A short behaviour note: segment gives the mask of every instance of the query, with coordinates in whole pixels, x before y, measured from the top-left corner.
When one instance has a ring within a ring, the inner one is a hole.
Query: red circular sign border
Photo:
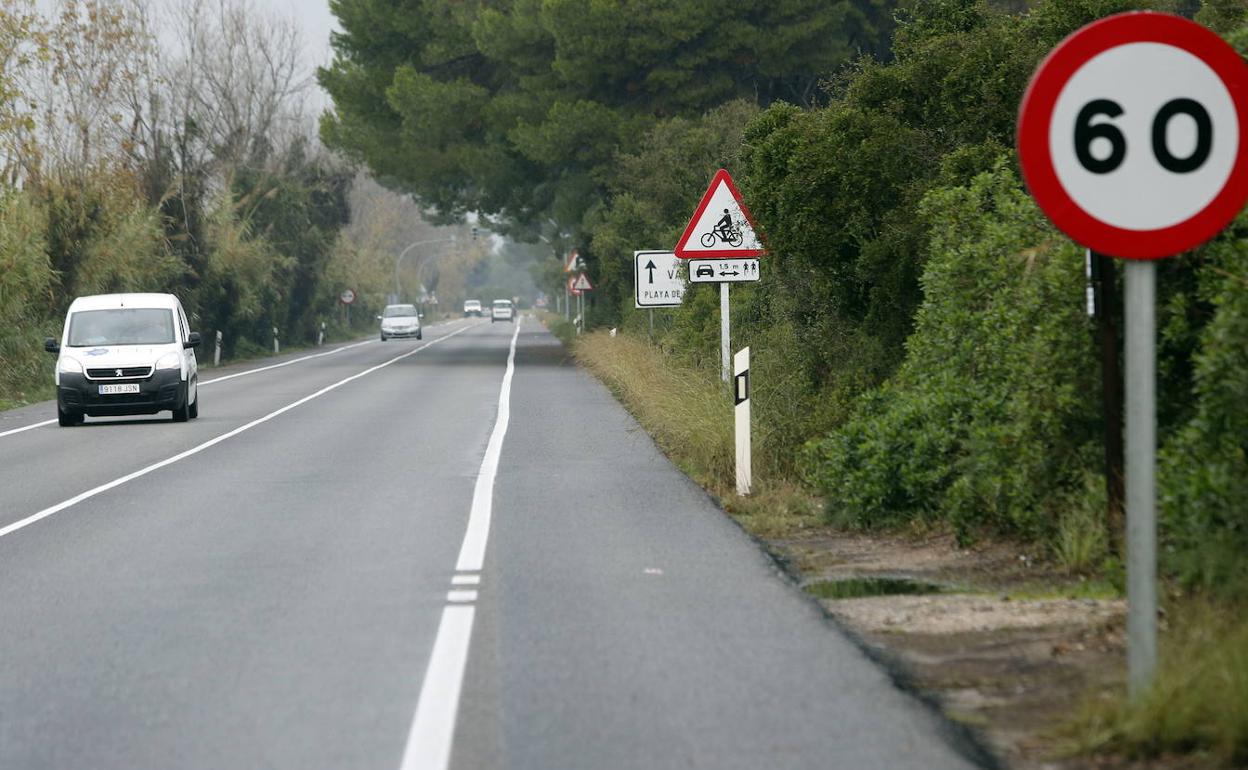
[[[1078,30],[1053,49],[1036,70],[1020,104],[1017,146],[1024,178],[1035,199],[1057,227],[1083,245],[1105,254],[1132,259],[1156,259],[1171,256],[1199,245],[1216,235],[1238,214],[1248,196],[1248,67],[1234,49],[1215,33],[1194,22],[1170,14],[1144,11],[1123,13],[1101,19]],[[1123,44],[1153,42],[1175,46],[1201,59],[1222,79],[1235,105],[1239,121],[1239,148],[1234,167],[1222,189],[1206,207],[1183,222],[1156,230],[1138,231],[1115,227],[1090,216],[1065,192],[1053,166],[1048,144],[1051,117],[1061,90],[1080,67],[1098,54]]]

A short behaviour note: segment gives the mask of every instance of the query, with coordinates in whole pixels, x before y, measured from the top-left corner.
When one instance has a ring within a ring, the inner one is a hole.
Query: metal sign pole
[[[721,282],[720,287],[721,334],[721,378],[723,382],[728,383],[730,379],[731,356],[730,351],[730,321],[729,298],[729,286],[728,282]]]
[[[1125,470],[1127,522],[1127,585],[1128,593],[1127,640],[1129,693],[1133,697],[1140,695],[1152,682],[1157,663],[1156,514],[1156,463],[1155,266],[1154,262],[1130,260],[1125,263],[1125,369],[1126,411]]]
[[[736,465],[736,489],[738,495],[745,496],[750,495],[752,480],[750,386],[750,350],[748,346],[736,354],[734,362],[735,377],[734,381]]]

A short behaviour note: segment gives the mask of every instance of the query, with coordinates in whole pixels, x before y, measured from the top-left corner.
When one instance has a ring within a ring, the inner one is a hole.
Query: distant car
[[[197,364],[194,350],[200,343],[200,333],[190,331],[183,306],[172,294],[113,294],[77,297],[68,308],[61,340],[46,338],[44,349],[58,356],[55,375],[58,421],[63,428],[83,423],[85,416],[152,414],[170,409],[175,423],[198,417]]]
[[[696,269],[695,277],[714,277],[714,271],[712,266],[707,264],[700,264]]]
[[[409,338],[422,339],[422,331],[419,314],[415,306],[410,304],[387,305],[379,317],[380,323],[380,338],[383,342],[393,338]]]
[[[491,311],[491,322],[503,321],[514,322],[514,307],[511,301],[506,299],[494,300]]]
[[[479,300],[471,299],[464,302],[463,312],[465,317],[472,316],[480,317],[483,315],[483,311],[481,303]]]

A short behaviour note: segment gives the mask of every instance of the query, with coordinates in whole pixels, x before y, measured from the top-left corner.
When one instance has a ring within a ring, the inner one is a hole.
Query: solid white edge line
[[[468,655],[476,607],[468,605],[451,605],[444,607],[413,722],[410,730],[401,765],[399,770],[445,770],[449,765],[452,740],[458,713],[458,706]]]
[[[450,604],[444,608],[399,770],[446,770],[449,766],[462,686],[471,639],[475,607],[462,604]],[[509,419],[510,389],[515,367],[514,363],[517,340],[521,322],[518,318],[511,342],[507,367],[500,390],[498,414],[475,485],[469,521],[456,571],[480,571],[491,517],[494,480]],[[453,602],[451,595],[461,592],[451,591],[447,598]]]
[[[56,418],[10,430],[4,432],[0,432],[0,438],[20,433],[26,431],[53,424],[57,422]]]
[[[514,362],[517,341],[521,323],[517,321],[511,342],[507,366],[500,390],[497,417],[475,485],[468,525],[456,566],[457,572],[478,572],[482,569],[492,513],[493,487],[501,455],[502,446],[509,422],[510,390],[515,368]]]
[[[192,456],[268,421],[355,380],[363,377],[463,332],[473,327],[466,326],[389,360],[332,384],[268,414],[180,453],[77,495],[56,505],[49,507],[0,529],[0,539],[52,515],[121,485]]]

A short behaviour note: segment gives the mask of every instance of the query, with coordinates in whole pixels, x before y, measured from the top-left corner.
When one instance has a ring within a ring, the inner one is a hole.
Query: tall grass
[[[612,338],[607,332],[594,332],[575,339],[570,345],[576,359],[607,386],[653,438],[666,455],[688,475],[721,499],[721,503],[750,533],[763,538],[784,537],[819,523],[819,504],[810,491],[783,472],[790,465],[777,459],[782,452],[780,439],[754,414],[753,487],[750,497],[736,496],[733,406],[728,390],[715,373],[689,364],[642,339],[623,332]],[[562,319],[545,319],[555,332]]]
[[[646,342],[621,334],[613,338],[605,331],[583,335],[572,348],[576,360],[601,379],[650,434],[659,446],[688,474],[705,485],[718,489],[727,485],[734,474],[734,446],[732,405],[723,384],[705,371],[680,365]]]
[[[1202,767],[1231,768],[1248,766],[1248,621],[1241,606],[1192,601],[1172,618],[1171,631],[1162,639],[1162,659],[1154,686],[1135,701],[1121,695],[1091,703],[1071,728],[1075,750],[1090,752],[1112,751],[1138,757],[1153,757],[1169,753],[1195,754],[1206,762]]]

